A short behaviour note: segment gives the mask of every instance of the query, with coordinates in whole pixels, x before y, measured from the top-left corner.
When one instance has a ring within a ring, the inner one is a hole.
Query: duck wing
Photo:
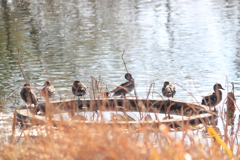
[[[134,81],[130,81],[123,83],[119,86],[116,86],[118,87],[110,92],[114,92],[114,95],[112,96],[118,96],[124,94],[125,95],[127,93],[131,92],[134,88]]]
[[[55,88],[53,86],[49,86],[48,89],[48,91],[54,94],[55,94]]]
[[[25,94],[25,100],[24,101],[30,104],[38,105],[37,104],[37,98],[35,94],[32,90],[28,90]]]
[[[173,97],[175,95],[176,91],[175,86],[174,86],[170,84],[168,85],[164,88],[162,88],[162,92],[165,97]]]
[[[44,87],[41,91],[41,96],[45,96],[43,97],[48,96],[50,98],[55,95],[55,88],[52,86],[46,86],[48,87]]]
[[[24,102],[27,102],[27,92],[28,92],[26,88],[24,88],[20,91],[20,95]]]
[[[31,103],[35,105],[37,105],[37,101],[38,101],[37,97],[33,91],[31,89],[30,91],[30,95],[31,101],[28,101]]]
[[[209,106],[214,106],[215,105],[217,101],[217,97],[215,92],[214,92],[212,93],[211,93],[207,95],[202,98],[202,103],[200,104],[204,105]]]
[[[77,96],[82,96],[86,94],[86,86],[82,83],[78,83],[77,90],[78,93]]]

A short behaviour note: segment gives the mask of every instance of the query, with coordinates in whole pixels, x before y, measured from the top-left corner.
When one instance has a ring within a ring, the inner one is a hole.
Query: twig
[[[138,97],[137,99],[138,96],[136,91],[135,82],[134,83],[134,92],[137,106],[139,108],[139,112],[140,114],[140,109],[137,103],[138,103]],[[125,53],[125,50],[123,49],[122,59],[126,70],[127,72],[128,73],[129,73],[125,62],[123,57]],[[140,116],[141,117],[141,113]],[[142,119],[143,118],[141,118],[141,119]]]
[[[17,113],[15,109],[14,111],[14,115],[13,119],[12,130],[11,143],[12,143],[15,135],[16,121],[17,123],[16,115]]]
[[[232,92],[234,95],[234,82],[231,82],[232,86]]]
[[[26,83],[28,83],[23,70],[21,66],[20,57],[19,50],[17,48],[18,56],[18,64],[20,69],[22,73],[22,77],[23,76]]]
[[[122,59],[124,63],[125,68],[127,72],[128,73],[129,73],[125,62],[123,57],[125,53],[125,50],[123,49]]]
[[[180,87],[184,90],[195,99],[196,102],[199,103],[197,99],[196,100],[196,96],[195,98],[194,95],[190,92],[186,90],[188,89],[186,89],[181,85],[177,83],[172,83]]]
[[[155,83],[154,82],[152,88],[153,88],[152,93],[152,97],[153,99],[153,94],[155,86]]]
[[[149,90],[147,94],[147,98],[146,98],[147,100],[149,96],[152,88],[153,88],[152,94],[153,96],[154,88],[153,86],[155,86],[155,83],[152,83],[149,88]]]
[[[17,144],[19,142],[22,135],[24,131],[25,130],[22,130],[16,142]]]
[[[94,99],[95,101],[95,88],[94,83],[95,81],[95,85],[97,80],[93,77],[91,75],[91,85],[93,93]]]

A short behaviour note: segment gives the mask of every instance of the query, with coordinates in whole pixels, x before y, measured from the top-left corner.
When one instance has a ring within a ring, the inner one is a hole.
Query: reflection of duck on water
[[[125,113],[124,114],[112,113],[111,118],[110,122],[111,121],[135,121],[133,118]]]
[[[222,98],[222,91],[220,89],[226,90],[222,87],[222,85],[218,83],[216,83],[213,87],[214,92],[207,95],[203,97],[202,102],[201,104],[204,105],[211,107],[214,107],[221,102]]]
[[[70,119],[71,117],[71,120],[77,120],[86,121],[87,120],[85,116],[77,114],[76,114],[74,110],[69,110],[68,115]]]

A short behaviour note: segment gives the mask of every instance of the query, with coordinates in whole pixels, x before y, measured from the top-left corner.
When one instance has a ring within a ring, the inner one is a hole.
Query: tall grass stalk
[[[212,127],[208,127],[208,133],[212,142],[210,142],[206,139],[199,138],[198,134],[193,134],[190,127],[182,128],[182,136],[179,138],[179,132],[170,132],[169,128],[163,124],[156,128],[152,128],[151,126],[143,125],[140,127],[129,127],[117,124],[109,126],[104,121],[99,125],[90,125],[79,123],[67,123],[63,121],[57,128],[53,127],[51,121],[48,121],[45,126],[39,126],[36,130],[36,135],[27,134],[26,130],[21,139],[16,138],[8,143],[2,144],[0,148],[0,155],[1,159],[167,159],[165,160],[174,159],[239,159],[239,152],[233,152]],[[235,144],[238,151],[240,146],[234,142],[230,142]]]

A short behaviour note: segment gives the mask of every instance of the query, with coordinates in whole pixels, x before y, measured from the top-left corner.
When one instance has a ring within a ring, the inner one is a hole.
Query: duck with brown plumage
[[[133,79],[131,74],[130,73],[126,73],[125,75],[125,79],[128,80],[127,82],[123,83],[119,86],[116,86],[118,87],[110,92],[114,93],[113,96],[118,96],[125,97],[126,95],[127,94],[131,92],[131,90],[132,92],[135,86],[134,79]]]
[[[173,98],[176,93],[176,89],[175,86],[168,81],[165,81],[163,86],[162,89],[162,93],[165,97],[169,98],[172,97]]]
[[[162,88],[162,92],[163,96],[167,97],[168,98],[168,103],[166,107],[165,108],[165,116],[167,113],[168,112],[168,116],[164,117],[164,119],[170,119],[173,117],[170,117],[170,111],[169,113],[168,108],[170,109],[171,105],[171,101],[169,99],[171,97],[173,98],[176,93],[176,89],[175,86],[168,81],[165,81],[163,86]]]
[[[220,90],[225,90],[222,86],[221,84],[217,83],[215,84],[214,84],[213,88],[214,92],[210,93],[202,98],[202,100],[201,104],[204,105],[211,107],[214,107],[215,110],[215,106],[221,102],[222,98],[222,91]]]
[[[48,99],[54,97],[55,93],[55,89],[54,86],[52,86],[50,81],[45,81],[44,86],[45,87],[41,90],[40,95],[44,97],[46,99]]]
[[[75,80],[73,83],[72,88],[72,92],[76,97],[77,95],[79,100],[80,99],[79,96],[83,96],[86,95],[87,89],[85,85],[78,80]]]
[[[28,107],[26,108],[30,107],[30,112],[34,114],[36,114],[37,113],[39,109],[37,108],[38,102],[37,96],[35,94],[31,88],[30,84],[27,83],[25,84],[24,85],[20,92],[20,95],[23,101],[26,103],[24,107]],[[32,103],[34,106],[35,107],[31,107]],[[27,105],[28,103],[29,105],[29,106]]]
[[[234,84],[232,81],[231,85],[232,83],[232,91],[230,92],[228,92],[226,104],[227,106],[227,117],[228,125],[232,125],[234,124],[234,120],[235,116],[234,115],[236,108],[236,100],[234,92]]]

